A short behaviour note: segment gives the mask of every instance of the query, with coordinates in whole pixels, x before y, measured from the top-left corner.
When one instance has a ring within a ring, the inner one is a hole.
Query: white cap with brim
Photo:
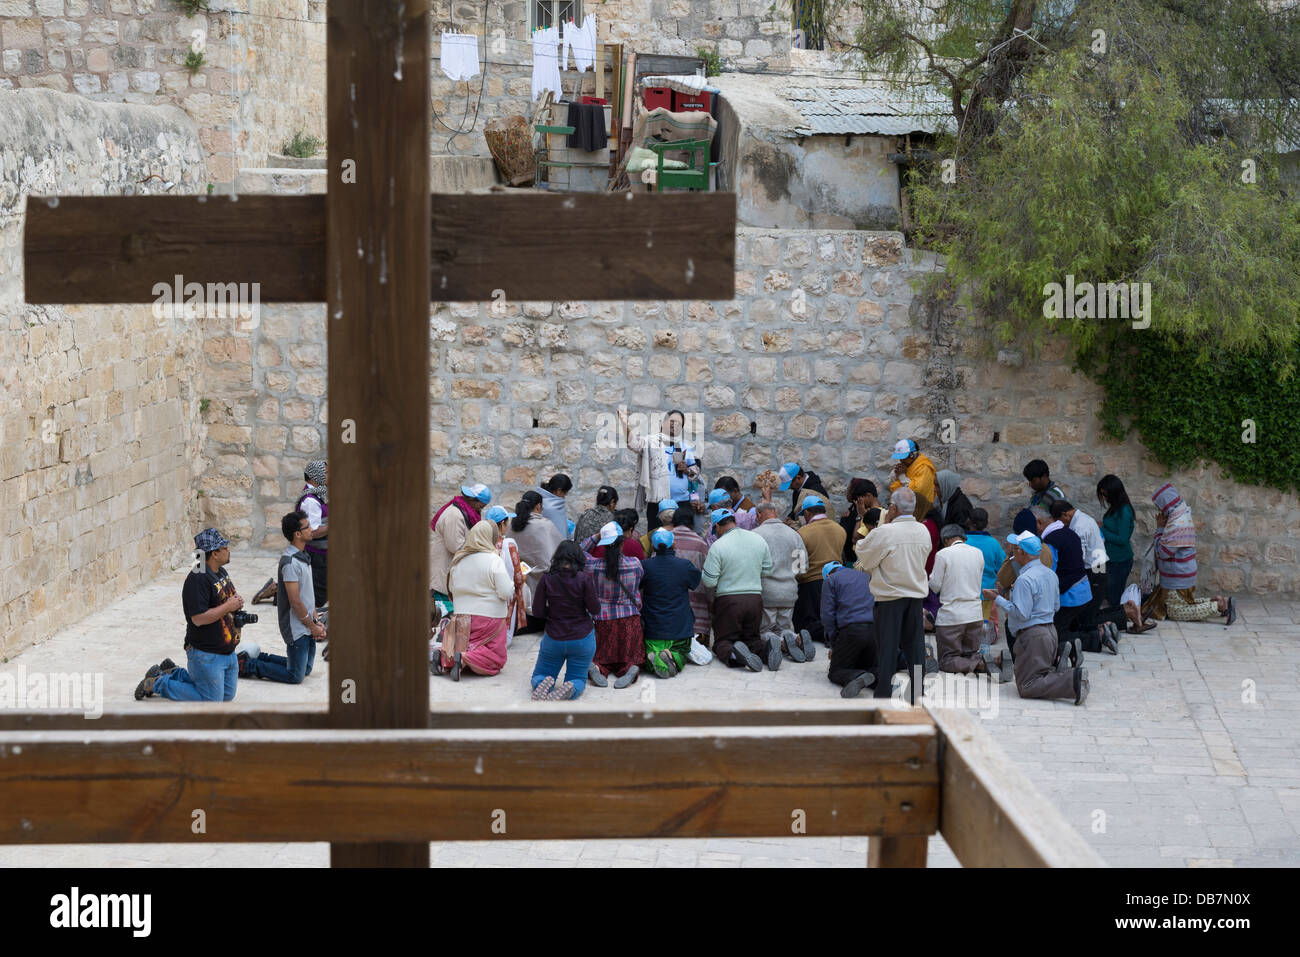
[[[597,544],[601,546],[606,546],[611,544],[624,533],[621,527],[617,522],[607,522],[600,530],[600,537]]]

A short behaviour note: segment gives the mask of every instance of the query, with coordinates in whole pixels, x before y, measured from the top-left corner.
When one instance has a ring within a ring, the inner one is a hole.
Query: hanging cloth
[[[532,36],[533,55],[532,100],[536,101],[545,90],[551,90],[557,100],[561,97],[560,67],[559,63],[561,39],[559,26],[537,29]]]
[[[444,32],[441,36],[440,68],[444,75],[454,81],[468,80],[481,72],[478,51],[478,38],[474,35]]]
[[[596,21],[593,15],[587,14],[581,26],[571,19],[564,24],[563,49],[560,62],[561,69],[567,69],[571,50],[575,68],[580,72],[592,69],[595,61],[596,39]]]

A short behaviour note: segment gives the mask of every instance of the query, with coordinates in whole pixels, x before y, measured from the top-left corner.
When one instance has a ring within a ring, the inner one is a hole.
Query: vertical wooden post
[[[915,835],[870,837],[868,845],[868,867],[926,867],[928,842],[928,835]]]
[[[327,33],[328,87],[327,309],[330,485],[335,508],[331,515],[330,724],[339,728],[420,728],[428,726],[429,536],[429,474],[430,52],[429,0],[329,0]],[[429,866],[428,843],[331,844],[333,866]]]

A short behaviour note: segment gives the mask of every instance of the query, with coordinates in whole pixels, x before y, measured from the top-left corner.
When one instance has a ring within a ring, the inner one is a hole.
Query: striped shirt
[[[624,554],[620,556],[619,581],[612,581],[606,576],[605,547],[601,546],[589,551],[599,539],[599,535],[592,535],[581,541],[580,546],[587,555],[585,569],[592,577],[601,606],[595,620],[605,621],[641,615],[641,597],[639,589],[644,570],[641,562]]]

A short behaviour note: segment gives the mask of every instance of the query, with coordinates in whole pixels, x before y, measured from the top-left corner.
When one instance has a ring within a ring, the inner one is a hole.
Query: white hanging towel
[[[537,100],[545,90],[551,90],[557,100],[562,96],[559,59],[561,48],[560,28],[557,26],[538,29],[532,36],[533,55],[532,100]]]
[[[595,60],[596,36],[596,21],[593,15],[587,14],[581,26],[571,20],[564,23],[563,51],[560,64],[562,69],[567,69],[571,50],[575,68],[581,73],[592,68]]]
[[[441,39],[440,65],[441,71],[450,79],[454,81],[467,80],[480,73],[480,64],[478,52],[478,38],[474,35],[444,32]]]

